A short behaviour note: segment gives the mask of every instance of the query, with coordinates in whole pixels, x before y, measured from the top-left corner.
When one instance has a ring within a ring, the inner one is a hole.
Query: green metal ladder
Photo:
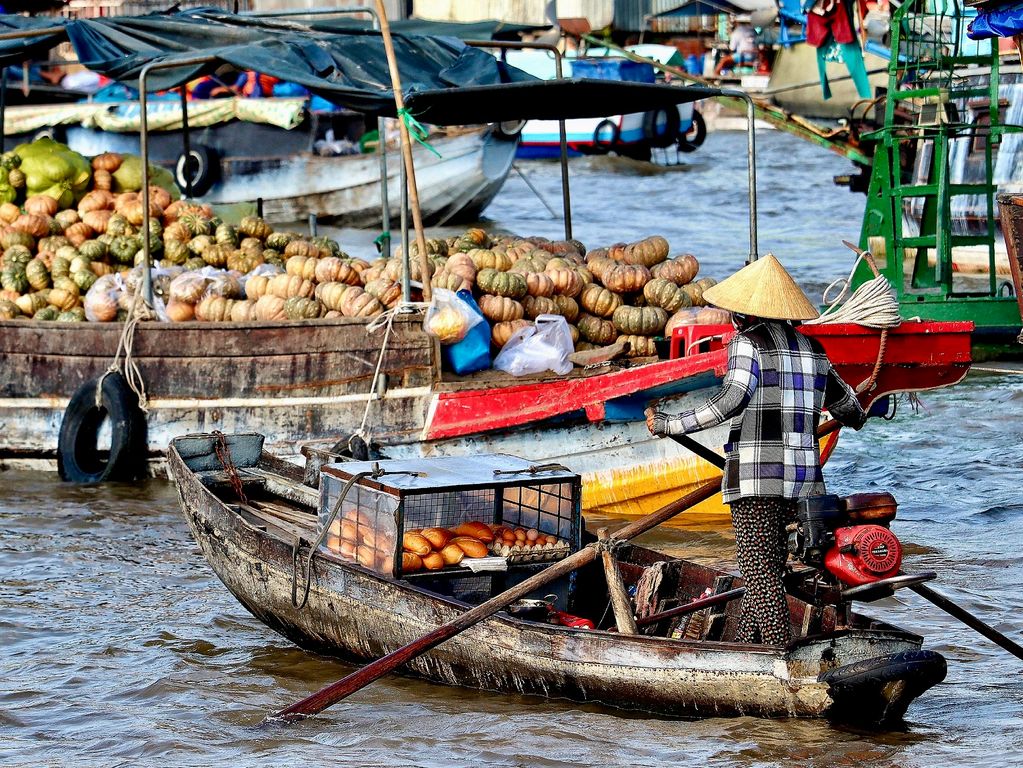
[[[986,53],[964,55],[959,48],[967,20],[957,0],[907,0],[891,14],[891,51],[883,127],[863,138],[877,142],[860,245],[872,251],[903,304],[930,300],[945,301],[955,296],[997,298],[998,284],[995,263],[996,214],[993,152],[1006,128],[1000,123],[998,50],[991,45]],[[962,246],[979,246],[987,248],[989,278],[986,290],[954,291],[952,269],[953,248]],[[984,182],[952,184],[950,161],[953,140],[965,137],[972,142],[983,141]],[[953,226],[952,199],[965,195],[984,199],[984,233],[956,233]],[[911,204],[920,221],[918,232],[907,231],[905,212]],[[963,75],[965,67],[982,66],[989,77]],[[913,159],[921,152],[925,172],[914,177]],[[856,275],[856,284],[872,277],[865,265]],[[972,108],[976,117],[971,123],[962,114]],[[980,108],[968,107],[972,100],[987,100]]]

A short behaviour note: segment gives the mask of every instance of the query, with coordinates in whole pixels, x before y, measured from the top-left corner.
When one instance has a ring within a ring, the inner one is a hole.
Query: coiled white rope
[[[878,273],[872,262],[869,252],[862,251],[856,261],[848,277],[835,280],[824,291],[822,300],[827,307],[816,320],[805,321],[805,325],[815,324],[852,323],[875,329],[887,329],[899,326],[902,321],[899,311],[899,305],[892,286],[885,276]],[[843,302],[848,293],[853,276],[860,263],[865,260],[875,273],[875,277],[861,285]],[[830,292],[839,284],[843,285],[842,292],[832,301],[827,300]]]

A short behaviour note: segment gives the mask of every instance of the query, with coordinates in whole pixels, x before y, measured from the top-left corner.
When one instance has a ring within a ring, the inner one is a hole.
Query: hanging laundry
[[[807,9],[806,38],[807,43],[817,49],[818,70],[824,99],[830,99],[832,95],[826,71],[827,61],[844,61],[860,98],[870,98],[872,94],[861,49],[855,34],[850,6],[847,0],[811,0]]]

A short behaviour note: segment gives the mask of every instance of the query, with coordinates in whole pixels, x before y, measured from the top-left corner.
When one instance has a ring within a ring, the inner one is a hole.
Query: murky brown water
[[[42,473],[6,472],[0,483],[0,766],[210,766],[348,765],[353,766],[773,766],[999,766],[1023,764],[1023,664],[918,598],[904,593],[869,609],[928,638],[927,644],[949,657],[949,677],[912,706],[904,730],[885,733],[860,732],[813,721],[770,721],[751,718],[669,721],[557,701],[482,693],[394,677],[380,682],[315,719],[287,729],[259,730],[263,715],[344,675],[349,667],[299,650],[251,617],[217,581],[190,538],[170,484],[154,481],[138,486],[70,487]],[[833,490],[846,492],[890,487],[902,503],[895,531],[909,546],[908,567],[938,570],[938,588],[1016,639],[1023,639],[1023,564],[1018,553],[1023,515],[1023,375],[976,373],[954,389],[924,395],[925,409],[844,437],[826,473]],[[695,156],[693,169],[649,176],[634,175],[604,161],[579,165],[574,173],[578,237],[596,241],[612,230],[630,233],[697,231],[692,247],[717,274],[741,261],[746,249],[741,220],[742,162],[733,156],[715,165],[721,152],[741,147],[741,136],[717,135]],[[805,281],[823,285],[846,267],[813,268],[819,254],[846,259],[836,239],[855,235],[862,199],[830,187],[830,176],[845,171],[844,163],[778,136],[763,137],[764,242],[775,248]],[[676,553],[728,561],[732,545],[727,530],[671,528],[650,534],[648,541]],[[520,182],[511,181],[490,213],[509,229],[555,235],[558,223],[526,229],[524,211],[540,208]],[[558,173],[546,166],[526,166],[536,183],[552,191]],[[724,226],[705,227],[706,219],[733,205]]]

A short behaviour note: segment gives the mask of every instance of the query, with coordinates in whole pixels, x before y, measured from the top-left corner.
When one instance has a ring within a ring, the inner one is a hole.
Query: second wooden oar
[[[449,639],[500,611],[512,603],[556,579],[592,562],[598,551],[596,545],[590,545],[541,571],[501,594],[460,615],[413,642],[365,666],[326,688],[269,717],[268,721],[292,722],[316,714]],[[655,527],[712,496],[720,490],[720,479],[716,478],[706,482],[690,493],[650,514],[633,522],[611,535],[611,540],[629,540]]]
[[[1023,659],[1023,647],[944,596],[923,584],[909,585],[910,589],[939,608],[948,613],[1018,658]]]

